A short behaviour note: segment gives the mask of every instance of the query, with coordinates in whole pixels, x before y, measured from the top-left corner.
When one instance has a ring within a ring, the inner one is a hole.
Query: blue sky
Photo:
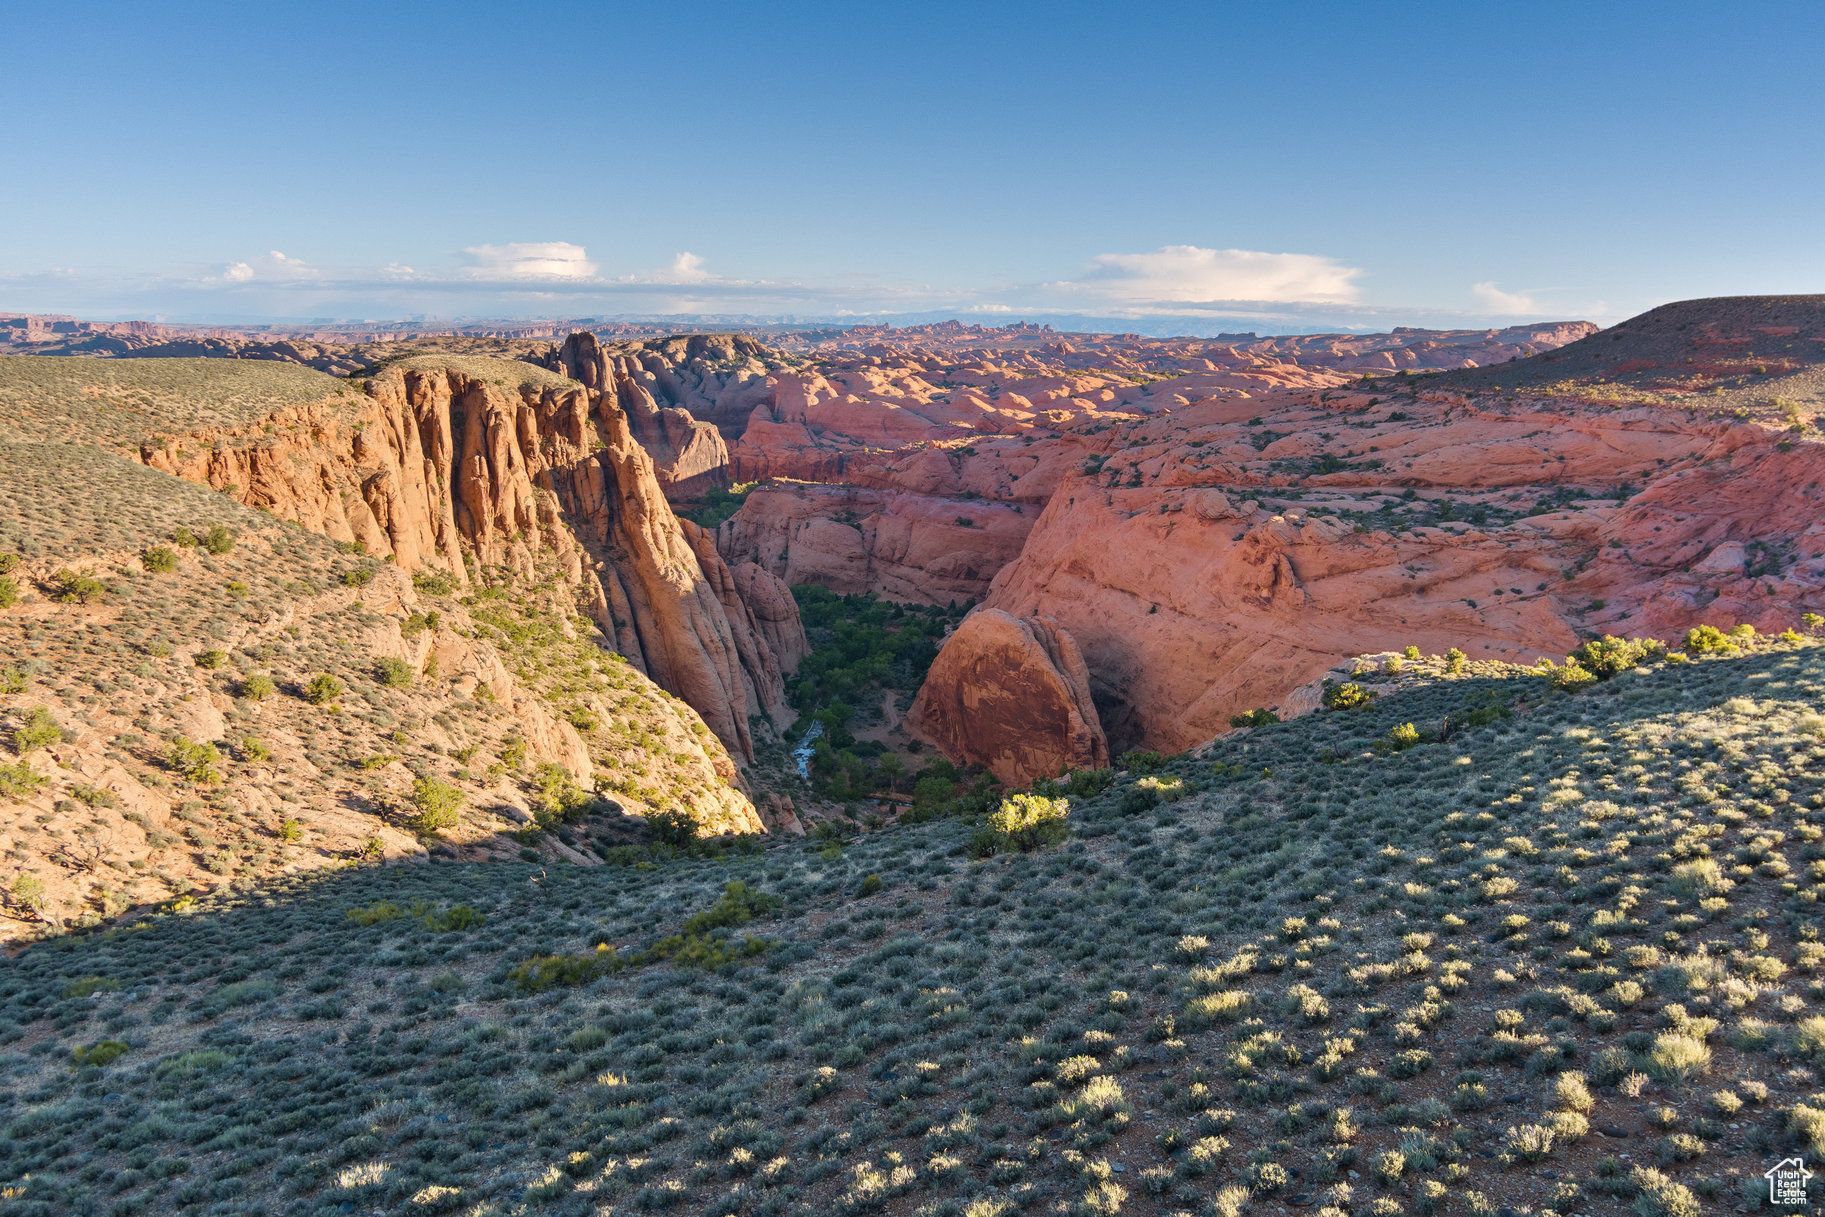
[[[1821,4],[1042,4],[344,4],[31,6],[7,14],[0,66],[0,310],[192,319],[653,314],[1083,316],[1144,319],[1154,331],[1244,319],[1257,329],[1478,323],[1530,317],[1615,319],[1669,299],[1718,294],[1825,291],[1825,12]]]

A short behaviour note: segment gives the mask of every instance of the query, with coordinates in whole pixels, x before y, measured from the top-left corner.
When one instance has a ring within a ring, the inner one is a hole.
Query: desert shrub
[[[1647,1069],[1658,1080],[1673,1083],[1689,1081],[1706,1071],[1710,1064],[1710,1050],[1702,1038],[1678,1032],[1668,1032],[1656,1036],[1647,1059]]]
[[[150,573],[169,573],[177,569],[178,559],[176,552],[165,545],[148,549],[141,557],[142,566]]]
[[[11,608],[19,602],[19,587],[16,581],[9,577],[0,576],[0,609]]]
[[[1456,647],[1451,647],[1444,656],[1446,670],[1451,674],[1460,674],[1464,669],[1467,657],[1463,651]]]
[[[0,668],[0,694],[16,694],[24,692],[27,686],[27,680],[23,672],[15,667]]]
[[[56,572],[49,581],[48,591],[52,599],[61,603],[78,603],[86,605],[104,595],[107,589],[101,581],[86,573],[63,569]]]
[[[1400,752],[1417,746],[1423,742],[1420,732],[1412,722],[1398,725],[1391,729],[1381,742],[1386,751]]]
[[[220,752],[213,743],[192,741],[180,736],[169,747],[166,758],[168,766],[188,780],[198,784],[211,784],[221,781],[222,775],[219,767],[223,759]]]
[[[1186,1023],[1195,1030],[1215,1024],[1235,1021],[1243,1016],[1252,1005],[1252,994],[1245,990],[1224,990],[1191,998],[1185,1004],[1183,1012]]]
[[[675,808],[661,808],[650,812],[645,817],[648,828],[660,843],[674,847],[685,847],[696,841],[700,832],[698,823],[685,811]]]
[[[1277,713],[1270,708],[1258,708],[1247,712],[1231,716],[1230,721],[1231,728],[1242,728],[1268,725],[1281,721]]]
[[[421,594],[431,596],[447,596],[457,589],[458,583],[453,576],[440,570],[425,569],[417,572],[413,575],[414,588]]]
[[[197,667],[209,670],[219,669],[227,661],[227,654],[219,649],[209,649],[199,652],[196,656],[194,661]]]
[[[342,695],[345,690],[343,682],[333,675],[323,673],[312,678],[305,686],[303,691],[305,700],[314,705],[326,705],[333,702]]]
[[[1068,835],[1069,800],[1029,794],[1015,794],[1003,800],[998,808],[989,815],[987,826],[972,839],[971,850],[980,858],[1007,851],[1030,852],[1062,840]]]
[[[233,549],[236,539],[233,533],[224,525],[218,524],[209,527],[200,540],[200,545],[210,553],[216,555],[224,555]]]
[[[1738,649],[1736,641],[1714,626],[1706,624],[1695,627],[1688,631],[1684,649],[1689,654],[1718,654],[1733,653]]]
[[[1321,702],[1326,710],[1339,711],[1362,707],[1368,705],[1375,695],[1353,681],[1336,684],[1326,682]]]
[[[387,688],[402,689],[410,686],[414,677],[414,672],[411,666],[400,658],[388,656],[376,661],[374,671],[376,681]]]
[[[1697,1196],[1688,1188],[1655,1169],[1638,1167],[1632,1173],[1631,1179],[1637,1191],[1634,1208],[1639,1217],[1699,1217],[1704,1210]]]
[[[343,572],[340,577],[345,586],[356,588],[365,586],[371,582],[374,576],[374,570],[368,567],[356,567]]]
[[[426,776],[415,780],[410,797],[412,813],[408,821],[415,831],[426,834],[436,833],[455,826],[459,821],[459,816],[465,797],[459,789],[433,776]]]
[[[112,1039],[106,1039],[91,1045],[75,1047],[72,1052],[73,1063],[78,1066],[104,1067],[129,1050],[129,1045],[123,1041]]]
[[[41,914],[46,906],[46,889],[42,880],[33,875],[20,875],[15,878],[7,890],[10,901],[16,907],[34,916]]]
[[[1127,752],[1117,759],[1117,767],[1135,774],[1149,774],[1157,771],[1165,766],[1169,758],[1157,751],[1136,749]]]
[[[22,757],[61,740],[62,732],[49,711],[41,706],[32,708],[23,724],[13,731],[13,747],[15,752]]]
[[[1564,666],[1553,665],[1550,660],[1543,661],[1541,667],[1550,685],[1554,688],[1564,692],[1573,693],[1598,682],[1598,676],[1584,667],[1573,659],[1569,659]]]
[[[1622,639],[1606,634],[1600,638],[1588,641],[1567,656],[1568,664],[1575,662],[1593,674],[1600,680],[1606,680],[1620,673],[1653,662],[1666,654],[1666,644],[1657,639],[1649,638]]]
[[[38,789],[47,779],[37,774],[24,760],[14,764],[0,764],[0,796],[12,798],[23,798]]]
[[[239,693],[241,697],[256,701],[263,700],[276,694],[276,686],[270,676],[260,673],[256,673],[243,678],[239,683]]]

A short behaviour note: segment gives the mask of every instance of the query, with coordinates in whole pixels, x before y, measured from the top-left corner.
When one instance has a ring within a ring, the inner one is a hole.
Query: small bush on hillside
[[[143,567],[150,573],[169,573],[176,570],[178,563],[177,553],[164,545],[147,550],[141,557]]]
[[[235,544],[236,537],[227,527],[218,524],[210,527],[201,539],[202,547],[212,554],[221,556],[231,551]]]
[[[1666,654],[1666,644],[1657,639],[1649,638],[1622,639],[1608,634],[1587,642],[1567,656],[1567,664],[1577,663],[1601,680],[1606,680],[1620,673],[1657,660]]]
[[[107,1039],[92,1045],[75,1047],[72,1052],[73,1063],[77,1066],[104,1067],[129,1050],[129,1045],[119,1040]]]
[[[674,847],[685,847],[696,841],[699,834],[699,825],[687,812],[676,808],[661,808],[648,813],[646,820],[649,829],[660,843]]]
[[[1719,654],[1735,652],[1738,648],[1734,640],[1716,627],[1707,624],[1692,628],[1687,635],[1684,649],[1689,654]]]
[[[411,685],[414,675],[413,668],[402,659],[390,656],[379,659],[375,665],[375,679],[386,688],[402,689]]]
[[[39,775],[23,760],[18,763],[0,765],[0,796],[18,799],[26,797],[44,784],[47,779]]]
[[[1344,682],[1340,684],[1333,684],[1326,682],[1322,698],[1322,704],[1326,710],[1337,711],[1347,710],[1368,705],[1375,695],[1354,682]]]
[[[1263,726],[1281,721],[1277,713],[1268,708],[1258,708],[1247,712],[1231,716],[1229,721],[1232,728],[1241,728]]]
[[[22,757],[61,740],[62,732],[49,711],[42,706],[31,709],[24,724],[13,732],[13,746],[15,753]]]
[[[1549,660],[1543,660],[1541,667],[1551,687],[1571,694],[1596,683],[1600,677],[1569,657],[1567,663],[1562,666],[1555,665]]]
[[[989,817],[987,826],[971,840],[971,850],[978,858],[1011,851],[1030,852],[1062,840],[1068,833],[1067,817],[1069,810],[1068,800],[1028,794],[1016,794],[1005,799]]]
[[[223,759],[219,751],[213,743],[199,743],[180,737],[171,744],[167,754],[167,765],[188,780],[198,784],[212,784],[221,781],[222,775],[219,767]]]
[[[427,776],[415,780],[410,797],[413,810],[410,823],[416,832],[429,834],[453,827],[459,822],[459,814],[464,801],[463,793],[455,787],[435,777]]]
[[[64,569],[54,573],[49,582],[49,593],[52,599],[61,603],[78,603],[86,605],[105,594],[105,585],[89,574]]]
[[[0,577],[0,609],[11,608],[19,602],[19,589],[16,581],[8,577]]]
[[[1117,767],[1138,774],[1152,773],[1164,767],[1169,759],[1156,750],[1129,750],[1117,759]]]
[[[46,894],[44,882],[35,876],[29,875],[16,876],[7,891],[12,905],[33,916],[41,915],[46,906]]]
[[[276,694],[276,686],[270,677],[264,674],[256,673],[243,678],[239,684],[239,693],[241,697],[256,701],[263,700]]]
[[[345,689],[342,681],[332,675],[325,673],[313,677],[304,688],[304,698],[313,705],[326,705],[333,702],[342,695]]]

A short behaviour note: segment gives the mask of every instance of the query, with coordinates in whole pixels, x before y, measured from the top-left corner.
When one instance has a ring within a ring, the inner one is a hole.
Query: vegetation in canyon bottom
[[[1117,774],[1071,775],[1014,798],[933,803],[956,813],[837,840],[782,840],[632,867],[428,862],[239,883],[132,923],[36,944],[0,974],[0,1184],[9,1214],[456,1212],[785,1214],[1246,1213],[1297,1203],[1318,1214],[1695,1213],[1764,1203],[1763,1170],[1786,1155],[1825,1156],[1825,949],[1816,922],[1825,858],[1825,645],[1716,632],[1676,655],[1598,648],[1578,662],[1595,680],[1427,662],[1373,699],[1229,735],[1196,757],[1132,757]]]

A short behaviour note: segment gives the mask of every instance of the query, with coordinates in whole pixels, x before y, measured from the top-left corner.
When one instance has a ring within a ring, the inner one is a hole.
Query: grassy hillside
[[[735,765],[693,712],[596,644],[546,597],[487,587],[461,598],[433,577],[420,579],[209,490],[80,444],[0,444],[0,943],[101,923],[139,907],[224,885],[432,848],[475,856],[588,859],[646,833],[621,812],[671,808],[713,828],[737,796],[728,784]],[[599,762],[602,799],[587,793]]]
[[[361,400],[347,383],[308,368],[282,362],[199,358],[114,360],[32,356],[0,356],[0,440],[138,445],[158,435],[244,427],[281,410],[340,398],[351,411]]]
[[[1072,782],[1067,837],[1022,853],[980,823],[948,818],[838,841],[782,842],[629,866],[375,865],[222,892],[128,927],[36,946],[0,975],[0,1174],[12,1212],[919,1213],[1273,1213],[1291,1203],[1320,1213],[1700,1213],[1766,1196],[1760,1173],[1787,1152],[1825,1153],[1818,895],[1824,874],[1825,646],[1795,639],[1650,666],[1566,694],[1538,675],[1440,675],[1355,707],[1236,733],[1199,759],[1131,757],[1126,775]]]

